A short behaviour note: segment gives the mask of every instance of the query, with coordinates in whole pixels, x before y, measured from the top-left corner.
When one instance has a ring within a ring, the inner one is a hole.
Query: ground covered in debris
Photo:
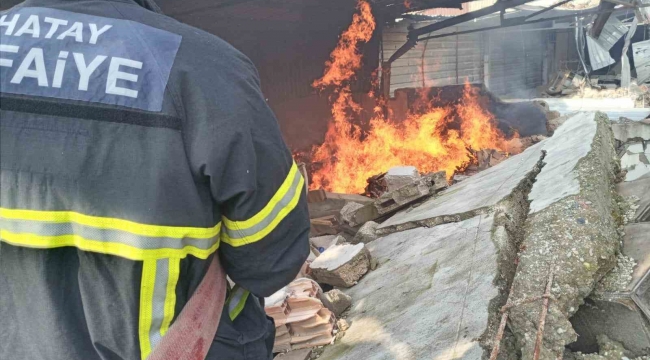
[[[541,359],[607,360],[644,358],[650,346],[650,325],[637,296],[645,297],[641,279],[650,266],[638,253],[646,251],[650,260],[650,247],[643,241],[650,200],[645,197],[650,185],[636,180],[616,185],[625,179],[616,150],[638,139],[631,124],[612,126],[604,113],[582,112],[561,118],[552,137],[543,139],[522,152],[448,187],[435,175],[420,175],[412,167],[390,170],[387,185],[377,199],[310,191],[310,208],[321,217],[312,219],[312,259],[302,275],[312,277],[326,291],[312,290],[311,301],[290,290],[283,305],[269,310],[275,318],[288,319],[276,343],[291,354],[313,359],[489,359],[533,359],[538,351]],[[310,352],[296,353],[301,347],[331,344]],[[309,309],[294,305],[300,302],[311,304]]]

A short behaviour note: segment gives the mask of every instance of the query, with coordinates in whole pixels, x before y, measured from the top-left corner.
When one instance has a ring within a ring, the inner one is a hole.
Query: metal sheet
[[[627,27],[619,20],[614,16],[610,16],[601,33],[597,41],[605,50],[609,51],[618,40],[624,35],[628,32]]]
[[[597,70],[608,66],[615,63],[615,60],[610,56],[609,51],[605,49],[594,39],[588,35],[586,37],[590,63],[591,63],[592,70]]]
[[[641,84],[650,78],[650,40],[645,40],[647,41],[637,42],[632,44],[633,52],[633,57],[636,69],[637,75],[637,83]]]
[[[636,9],[637,15],[637,19],[638,17],[641,22],[641,23],[646,24],[650,22],[650,7],[640,7]],[[642,5],[650,5],[650,0],[636,0]]]
[[[635,33],[637,28],[638,21],[636,17],[632,21],[630,28],[625,37],[624,47],[623,47],[621,59],[622,63],[621,78],[621,87],[625,88],[629,88],[631,82],[630,65],[630,60],[628,54],[628,49],[630,45],[631,40]]]

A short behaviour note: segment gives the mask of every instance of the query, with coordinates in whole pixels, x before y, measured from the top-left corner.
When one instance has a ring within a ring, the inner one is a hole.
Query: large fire
[[[365,0],[360,0],[351,25],[342,35],[326,66],[324,76],[313,83],[314,88],[333,90],[331,98],[332,118],[323,144],[314,148],[311,157],[312,163],[320,166],[312,175],[311,189],[323,188],[329,191],[343,193],[363,193],[369,177],[382,173],[395,166],[404,165],[413,165],[422,173],[444,170],[449,177],[456,171],[467,166],[473,158],[470,150],[493,149],[505,151],[506,141],[504,135],[498,130],[493,116],[478,103],[476,90],[466,83],[463,97],[458,104],[445,107],[434,107],[423,95],[420,100],[424,100],[417,109],[413,109],[405,121],[398,123],[386,118],[382,112],[376,112],[365,132],[354,121],[362,108],[351,97],[350,82],[361,67],[362,55],[359,50],[359,45],[369,41],[375,29],[375,22],[369,3]]]

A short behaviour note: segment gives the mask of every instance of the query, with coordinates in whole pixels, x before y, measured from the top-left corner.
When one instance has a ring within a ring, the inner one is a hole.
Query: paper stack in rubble
[[[320,299],[322,291],[317,283],[310,279],[303,278],[295,280],[286,287],[265,299],[265,312],[275,320],[276,330],[276,335],[273,352],[283,352],[325,345],[331,343],[334,337],[333,332],[336,321],[334,314],[324,306]]]

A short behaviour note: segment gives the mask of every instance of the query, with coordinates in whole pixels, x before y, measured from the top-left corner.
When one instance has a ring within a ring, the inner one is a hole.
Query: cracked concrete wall
[[[615,265],[619,242],[613,215],[618,211],[613,195],[614,180],[619,169],[613,146],[613,136],[607,116],[602,113],[582,113],[567,121],[554,135],[554,146],[544,146],[547,151],[546,164],[531,191],[531,213],[526,221],[524,239],[519,257],[519,264],[515,278],[511,301],[516,301],[542,295],[545,291],[550,269],[554,271],[555,277],[551,291],[554,298],[550,303],[542,345],[541,359],[555,359],[564,352],[564,346],[577,339],[569,320],[593,289],[596,283]],[[523,360],[532,359],[542,302],[540,300],[513,308],[510,315],[510,327],[516,338]]]

